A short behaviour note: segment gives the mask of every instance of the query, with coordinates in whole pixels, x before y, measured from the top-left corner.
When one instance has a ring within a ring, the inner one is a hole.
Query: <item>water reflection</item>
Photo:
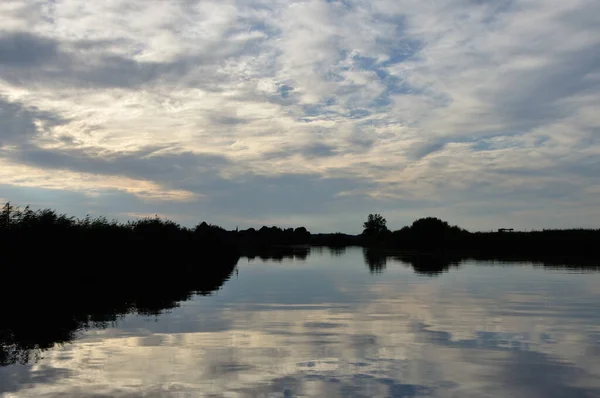
[[[339,247],[328,247],[328,249],[331,255],[337,257],[339,257],[345,255],[347,247],[341,246]]]
[[[310,249],[305,246],[299,246],[297,247],[279,247],[270,248],[267,250],[263,250],[255,252],[247,253],[245,257],[250,261],[253,261],[258,258],[262,261],[272,261],[281,263],[285,260],[293,260],[302,261],[306,260],[310,253]]]
[[[398,252],[369,248],[362,248],[365,265],[369,268],[370,272],[375,274],[384,272],[389,262],[402,264],[408,267],[418,274],[429,276],[438,276],[453,269],[459,268],[462,264],[472,261],[477,261],[482,264],[508,266],[522,265],[559,270],[567,270],[584,273],[596,272],[600,271],[600,262],[595,259],[580,257],[521,257],[523,258],[477,256],[472,254],[438,253],[431,254],[410,252]]]
[[[371,273],[382,273],[387,267],[389,261],[405,265],[413,269],[415,273],[430,276],[437,276],[447,271],[452,267],[458,268],[461,263],[465,259],[443,255],[418,254],[412,253],[413,254],[392,253],[374,249],[364,248],[363,253],[364,261]]]
[[[371,273],[380,273],[384,271],[387,265],[387,261],[390,255],[380,250],[367,248],[363,248],[363,255],[365,264],[367,265]]]
[[[446,397],[592,397],[600,394],[600,314],[598,305],[600,274],[582,275],[527,266],[493,267],[473,260],[463,261],[458,269],[453,263],[390,256],[349,248],[342,256],[313,252],[299,263],[290,257],[279,262],[255,260],[238,264],[239,276],[230,279],[215,295],[194,298],[160,316],[126,315],[100,329],[90,329],[78,333],[74,342],[47,350],[37,362],[0,368],[0,392],[22,396],[226,396],[380,396],[403,397],[427,396]],[[437,278],[422,278],[420,273],[437,274]]]
[[[371,273],[375,274],[382,273],[387,267],[388,261],[402,264],[413,269],[415,273],[422,275],[433,276],[439,275],[447,271],[452,267],[458,268],[462,261],[466,261],[459,257],[454,257],[445,255],[418,254],[414,253],[408,254],[388,252],[376,249],[363,248],[363,254],[364,260]]]
[[[45,350],[70,342],[78,336],[79,332],[90,329],[104,329],[116,326],[121,319],[128,314],[138,314],[148,316],[157,316],[167,310],[177,307],[180,302],[190,299],[194,295],[208,295],[218,290],[231,275],[238,261],[237,256],[224,256],[213,260],[210,266],[202,267],[193,265],[178,267],[169,273],[149,275],[152,271],[146,271],[146,275],[138,275],[137,280],[123,277],[124,283],[113,278],[98,277],[99,284],[87,282],[85,285],[74,282],[71,287],[66,283],[55,282],[18,292],[8,289],[1,294],[4,303],[8,302],[12,297],[12,305],[5,307],[0,318],[0,367],[17,363],[25,364],[39,360]],[[148,261],[143,264],[150,270],[157,270],[164,266],[162,262],[155,263]]]
[[[431,276],[436,276],[448,271],[452,268],[458,268],[464,260],[459,257],[446,255],[422,255],[415,254],[411,255],[398,255],[394,258],[405,263],[411,267],[416,274]]]

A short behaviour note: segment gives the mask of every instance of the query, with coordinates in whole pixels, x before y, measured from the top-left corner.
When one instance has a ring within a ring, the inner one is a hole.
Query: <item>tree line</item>
[[[174,243],[192,242],[196,245],[200,244],[209,247],[265,247],[276,245],[309,244],[311,233],[304,227],[282,229],[276,226],[229,231],[219,226],[201,222],[191,229],[173,221],[155,217],[143,218],[135,221],[121,222],[103,217],[91,217],[77,218],[68,216],[49,209],[32,210],[29,206],[22,208],[6,203],[0,212],[0,245],[47,239],[57,239],[74,242],[126,241],[131,244],[144,241],[154,241]],[[160,245],[154,248],[160,249]]]
[[[575,254],[586,257],[599,255],[600,229],[571,229],[522,232],[501,230],[497,232],[471,232],[435,217],[420,218],[409,225],[393,231],[388,228],[386,219],[380,214],[369,214],[363,225],[363,232],[357,236],[339,233],[321,234],[311,234],[305,227],[285,228],[264,226],[259,229],[229,230],[203,221],[192,228],[182,226],[172,221],[154,217],[124,223],[102,217],[87,216],[80,219],[57,213],[51,209],[33,210],[28,207],[20,208],[7,203],[0,212],[0,247],[8,248],[31,244],[31,242],[59,241],[67,245],[80,247],[97,246],[98,242],[110,243],[113,248],[123,245],[130,247],[156,242],[152,247],[153,252],[167,251],[171,255],[192,255],[200,250],[204,252],[226,251],[230,253],[255,256],[265,255],[270,256],[275,248],[281,252],[281,247],[294,245],[351,246],[375,247],[426,252],[468,252],[474,254],[537,254]]]
[[[370,214],[363,224],[364,229],[361,235],[361,245],[368,247],[375,247],[395,249],[411,250],[423,253],[464,253],[476,256],[504,256],[525,255],[546,256],[566,255],[587,258],[596,258],[600,256],[600,229],[557,229],[523,232],[503,229],[499,229],[495,232],[471,232],[442,220],[434,217],[419,218],[410,225],[394,231],[388,229],[386,219],[379,214]]]

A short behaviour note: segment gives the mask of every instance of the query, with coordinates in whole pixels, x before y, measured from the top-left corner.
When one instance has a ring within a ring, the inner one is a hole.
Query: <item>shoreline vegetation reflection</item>
[[[167,258],[141,254],[137,260],[131,257],[126,260],[129,265],[117,260],[107,269],[109,257],[100,255],[93,261],[64,263],[73,268],[85,265],[104,269],[101,273],[80,271],[80,276],[71,275],[64,284],[57,283],[58,279],[53,279],[51,283],[29,283],[21,296],[15,296],[15,290],[3,289],[0,293],[2,301],[14,303],[6,308],[0,320],[0,366],[37,362],[45,350],[73,341],[82,330],[111,328],[126,315],[157,316],[176,307],[196,296],[209,296],[220,290],[236,271],[240,256],[233,257],[221,252],[203,258],[196,265],[191,259],[187,262],[170,262]],[[371,273],[383,273],[389,266],[402,266],[411,268],[418,275],[433,277],[458,268],[474,258],[443,258],[432,255],[398,254],[370,248],[363,248],[363,257],[365,265]],[[243,256],[249,263],[255,260],[281,262],[285,260],[305,261],[312,253],[309,247],[291,247],[286,250],[278,248],[269,255],[265,252],[258,256]],[[526,262],[516,259],[512,261],[502,260],[489,260],[483,264],[507,266],[528,266],[585,272],[600,272],[600,266],[593,267],[584,265],[540,262]],[[138,273],[118,273],[117,268],[136,267],[130,263],[135,261],[139,263]],[[327,247],[330,255],[338,257],[345,254],[345,248]],[[169,273],[159,270],[169,263]],[[28,280],[23,272],[19,277]]]
[[[471,233],[434,218],[417,220],[410,226],[391,233],[381,215],[369,215],[363,234],[355,236],[340,234],[312,234],[304,227],[284,229],[276,227],[231,231],[203,222],[190,229],[168,220],[153,217],[123,224],[102,217],[78,219],[47,210],[18,209],[7,203],[0,214],[1,273],[4,281],[0,299],[7,304],[0,319],[0,366],[35,362],[45,350],[70,342],[83,330],[109,327],[127,314],[158,315],[197,295],[210,295],[219,290],[235,271],[240,258],[278,261],[291,260],[306,261],[312,247],[327,247],[332,256],[343,256],[347,246],[362,246],[365,265],[371,273],[381,273],[392,263],[399,263],[412,268],[416,274],[435,276],[461,266],[465,261],[480,260],[503,264],[526,261],[535,266],[591,271],[600,271],[596,254],[600,230],[559,230],[528,232]]]

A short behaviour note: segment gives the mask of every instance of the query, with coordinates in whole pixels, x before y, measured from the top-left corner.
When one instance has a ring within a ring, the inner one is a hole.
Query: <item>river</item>
[[[524,262],[467,261],[431,270],[398,259],[365,257],[362,249],[330,250],[325,248],[278,260],[240,258],[236,269],[220,289],[207,296],[197,296],[159,314],[127,314],[101,328],[88,328],[77,331],[74,340],[40,351],[27,363],[14,363],[0,368],[0,395],[4,397],[255,397],[287,397],[304,396],[327,397],[600,397],[600,273],[574,268],[548,268]]]

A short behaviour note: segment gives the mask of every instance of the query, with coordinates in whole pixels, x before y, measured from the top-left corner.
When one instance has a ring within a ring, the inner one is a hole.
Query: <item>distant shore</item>
[[[124,223],[100,217],[75,218],[47,209],[33,211],[29,207],[19,208],[7,203],[0,212],[0,248],[7,254],[17,247],[33,248],[42,243],[55,242],[73,247],[94,249],[102,242],[113,248],[148,246],[158,254],[164,252],[173,257],[198,256],[198,253],[223,252],[240,255],[244,254],[257,255],[275,251],[284,246],[303,245],[339,247],[353,246],[410,251],[432,254],[458,254],[476,256],[570,256],[593,258],[600,256],[600,229],[571,229],[522,232],[509,229],[500,229],[495,232],[471,232],[433,217],[416,220],[413,224],[394,231],[388,230],[385,219],[379,215],[370,214],[362,235],[352,235],[340,233],[312,234],[304,227],[284,228],[264,226],[258,229],[229,230],[202,221],[193,228],[184,227],[172,221],[159,218],[146,218]]]

